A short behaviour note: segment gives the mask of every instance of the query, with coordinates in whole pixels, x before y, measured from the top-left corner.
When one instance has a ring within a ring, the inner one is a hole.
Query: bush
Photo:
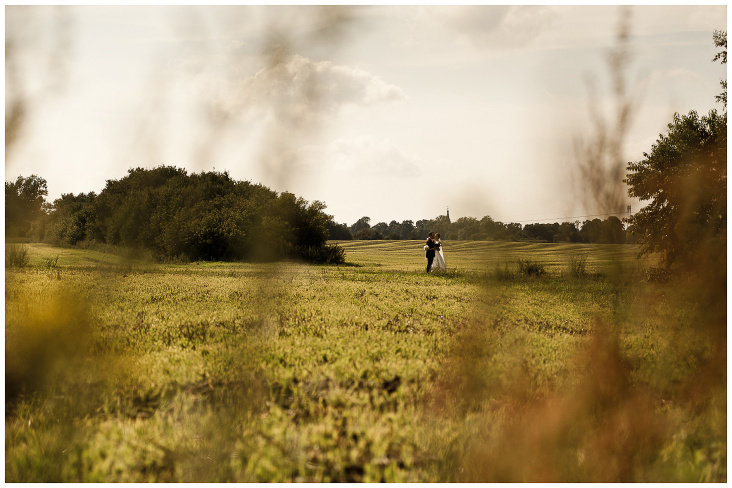
[[[317,256],[320,261],[339,261],[336,250],[320,249],[328,239],[330,226],[350,238],[350,233],[345,226],[332,223],[332,217],[324,213],[326,205],[318,201],[309,202],[288,192],[279,194],[264,186],[234,180],[227,173],[207,172],[188,175],[184,169],[162,166],[154,169],[130,169],[127,176],[119,180],[109,180],[100,194],[65,195],[55,201],[45,236],[51,243],[73,245],[87,241],[133,249],[135,253],[143,251],[159,261],[183,259],[192,261],[205,260],[215,261],[226,260],[273,261],[289,257]],[[304,250],[310,246],[316,250]]]
[[[493,278],[499,281],[506,281],[513,280],[516,275],[514,271],[510,269],[507,263],[503,265],[503,269],[499,264],[496,264],[492,275]]]
[[[24,245],[8,244],[5,249],[5,267],[15,267],[22,268],[29,265],[30,260],[28,254],[28,247]]]
[[[546,271],[544,265],[537,262],[533,262],[528,260],[519,260],[518,265],[519,273],[524,276],[530,277],[534,276],[539,277],[545,275]]]
[[[58,255],[54,258],[48,258],[44,259],[44,266],[50,269],[57,269],[61,267],[58,264],[59,255]]]
[[[304,260],[318,264],[345,264],[345,249],[337,244],[328,245],[327,244],[322,246],[304,246],[295,248],[295,251],[298,256]]]
[[[573,254],[569,256],[568,269],[569,276],[576,278],[584,277],[588,274],[587,269],[587,255],[579,254]]]

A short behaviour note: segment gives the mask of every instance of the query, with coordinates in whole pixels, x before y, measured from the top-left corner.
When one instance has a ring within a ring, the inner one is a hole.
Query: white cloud
[[[297,54],[262,68],[253,75],[226,85],[211,79],[204,80],[201,86],[210,93],[215,93],[217,110],[230,115],[241,115],[258,118],[266,114],[274,117],[275,121],[289,125],[306,124],[318,120],[322,117],[336,115],[345,106],[367,106],[405,100],[406,96],[401,88],[386,82],[377,76],[358,67],[335,64],[329,61],[316,61]]]
[[[552,10],[546,6],[505,5],[503,6],[437,6],[425,7],[424,11],[428,19],[455,33],[461,39],[477,47],[505,48],[510,49],[525,47],[530,44],[539,34],[550,26],[553,19]]]
[[[265,67],[260,68],[255,74],[245,77],[223,76],[208,72],[198,76],[193,100],[205,100],[205,125],[217,127],[223,123],[237,127],[237,137],[258,131],[256,162],[271,179],[284,186],[291,178],[294,170],[310,171],[314,167],[305,159],[300,148],[314,143],[326,129],[327,124],[333,124],[343,109],[350,107],[366,107],[405,100],[405,94],[400,88],[359,67],[336,64],[330,61],[315,61],[299,54],[279,56],[275,51]],[[405,172],[405,163],[398,167]]]
[[[338,139],[325,146],[319,147],[308,146],[300,150],[300,161],[312,170],[331,171],[352,176],[369,176],[380,177],[413,178],[422,175],[422,161],[416,156],[402,151],[389,140],[380,139],[370,135],[364,135],[349,139]]]
[[[668,78],[677,80],[689,85],[699,85],[705,82],[702,76],[698,73],[689,69],[681,68],[670,70],[667,74]]]

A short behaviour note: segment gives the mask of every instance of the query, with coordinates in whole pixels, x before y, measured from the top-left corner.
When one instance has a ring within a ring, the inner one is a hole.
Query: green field
[[[726,317],[726,300],[695,285],[646,281],[647,270],[655,261],[637,260],[635,246],[464,242],[444,242],[447,273],[427,276],[422,241],[342,241],[348,265],[215,263],[155,264],[95,251],[27,244],[28,264],[5,269],[6,337],[6,482],[265,482],[640,481],[726,481],[726,328],[720,341],[719,315]]]

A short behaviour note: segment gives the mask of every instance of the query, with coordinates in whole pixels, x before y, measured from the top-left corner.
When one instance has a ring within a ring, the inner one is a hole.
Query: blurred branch
[[[589,104],[592,132],[586,140],[579,136],[575,138],[575,155],[578,165],[580,194],[585,206],[595,206],[603,212],[616,212],[627,204],[627,190],[623,181],[625,166],[623,155],[623,146],[626,134],[632,122],[633,111],[637,109],[639,97],[629,92],[626,74],[630,62],[632,58],[630,46],[630,8],[624,7],[621,12],[616,39],[616,45],[608,54],[608,62],[612,79],[613,109],[613,116],[607,119],[601,114],[598,101],[599,97],[592,82],[588,82],[588,89],[590,93]]]

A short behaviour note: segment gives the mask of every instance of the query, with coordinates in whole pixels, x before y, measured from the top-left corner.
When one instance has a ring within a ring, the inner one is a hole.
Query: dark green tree
[[[626,180],[629,195],[650,203],[628,219],[635,235],[644,253],[661,252],[667,268],[678,262],[689,262],[701,251],[704,245],[726,233],[727,121],[726,113],[722,115],[713,110],[706,116],[700,117],[693,111],[686,115],[675,114],[666,135],[661,134],[649,153],[644,153],[644,160],[628,163]]]
[[[384,222],[380,222],[371,227],[372,230],[383,236],[387,236],[390,232],[388,224]]]
[[[410,239],[417,240],[426,240],[430,231],[434,231],[434,220],[423,219],[416,222],[414,228],[410,233]]]
[[[188,175],[184,169],[162,166],[154,169],[130,169],[128,175],[120,180],[109,180],[100,195],[64,195],[54,203],[49,240],[72,245],[82,240],[93,241],[146,251],[158,259],[209,260],[275,260],[293,258],[322,263],[342,263],[345,255],[340,247],[326,245],[331,217],[324,213],[325,205],[320,201],[308,202],[289,193],[279,194],[263,186],[234,180],[225,172],[204,172]]]
[[[560,224],[558,233],[554,235],[554,242],[580,242],[580,237],[579,232],[577,226],[574,222],[564,222]]]
[[[401,239],[410,239],[412,231],[416,228],[412,220],[403,220],[399,227],[399,233]]]
[[[19,176],[14,182],[5,182],[5,223],[6,237],[27,237],[33,224],[45,215],[44,207],[45,198],[48,194],[47,183],[45,179],[36,175],[32,175],[28,177]]]
[[[450,231],[451,223],[450,219],[445,215],[441,215],[432,220],[432,231],[441,234],[442,239],[454,239],[458,236],[453,236]],[[427,235],[425,235],[426,240]]]
[[[727,64],[727,31],[719,31],[715,30],[713,34],[713,39],[716,47],[723,49],[720,52],[716,54],[712,61],[720,60],[721,64]],[[722,93],[715,97],[718,102],[723,103],[724,110],[726,111],[727,103],[727,80],[723,78],[720,83],[723,89]]]
[[[89,238],[88,231],[95,223],[95,219],[93,203],[96,197],[94,191],[87,194],[82,193],[78,195],[68,194],[62,194],[61,198],[55,200],[52,204],[44,239],[54,244],[69,244],[73,245]]]
[[[456,222],[451,222],[450,235],[456,235],[458,240],[471,240],[475,234],[480,233],[480,221],[473,217],[459,217]]]
[[[353,234],[353,238],[359,240],[379,240],[383,239],[383,235],[373,228],[362,228],[362,229]]]
[[[625,244],[625,230],[622,222],[618,217],[610,216],[602,222],[600,241],[600,243],[613,244]]]
[[[687,116],[676,113],[666,135],[661,134],[643,161],[628,163],[626,180],[629,195],[651,203],[626,220],[630,225],[631,238],[641,243],[643,253],[660,252],[663,256],[663,263],[668,269],[675,264],[692,265],[711,254],[726,254],[726,211],[727,145],[726,80],[722,80],[723,93],[715,98],[724,105],[723,115],[714,110],[701,117],[693,110]],[[712,60],[727,64],[727,35],[725,31],[714,31],[713,38],[716,47],[723,48]]]
[[[602,221],[598,218],[593,219],[584,221],[579,231],[580,241],[586,243],[599,243],[602,232]]]
[[[370,223],[371,219],[367,216],[364,216],[354,223],[350,228],[351,233],[355,236],[356,233],[361,230],[371,228]]]
[[[349,228],[346,224],[337,223],[333,221],[329,221],[327,227],[329,236],[327,237],[331,240],[352,240],[353,237]]]

